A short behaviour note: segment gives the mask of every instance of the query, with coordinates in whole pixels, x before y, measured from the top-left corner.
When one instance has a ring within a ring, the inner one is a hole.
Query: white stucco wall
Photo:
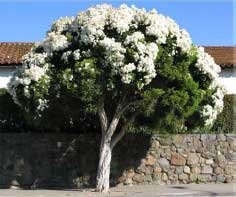
[[[224,68],[226,69],[222,69],[221,74],[220,72],[219,83],[220,83],[225,86],[226,89],[228,94],[236,94],[236,68]]]
[[[14,67],[4,68],[6,67],[0,67],[0,88],[5,88],[7,87],[7,83],[9,82],[11,75],[12,77],[13,72],[15,69]]]
[[[219,82],[226,87],[228,94],[236,94],[236,68],[224,68],[226,69],[222,69],[221,74],[220,72]],[[11,76],[12,76],[13,71],[15,70],[14,67],[10,68],[6,68],[0,67],[0,88],[6,88]]]

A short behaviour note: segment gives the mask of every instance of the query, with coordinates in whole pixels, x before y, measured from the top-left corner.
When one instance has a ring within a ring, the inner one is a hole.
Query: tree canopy
[[[211,56],[204,52],[204,48],[193,45],[190,37],[186,30],[182,29],[170,18],[160,14],[155,10],[148,11],[124,5],[117,8],[104,4],[98,5],[80,13],[75,17],[65,17],[55,21],[42,42],[36,44],[30,53],[25,56],[23,62],[23,67],[17,71],[9,84],[9,91],[13,97],[14,101],[36,117],[40,117],[57,103],[70,111],[76,111],[77,115],[73,117],[68,113],[69,118],[72,123],[74,118],[80,119],[82,124],[86,122],[86,118],[91,114],[98,115],[103,136],[102,141],[111,148],[120,140],[124,133],[131,124],[142,127],[163,128],[170,132],[174,129],[180,131],[184,131],[202,125],[211,126],[223,107],[224,90],[217,83],[217,79],[220,68]],[[118,135],[113,138],[114,132]],[[101,158],[103,153],[101,148]]]
[[[66,103],[70,103],[75,98],[80,113],[85,115],[84,111],[96,113],[99,100],[104,99],[108,111],[112,111],[116,103],[123,99],[128,103],[136,102],[131,111],[126,115],[139,108],[144,116],[139,119],[139,123],[149,123],[153,126],[171,126],[181,125],[185,128],[191,128],[200,124],[211,125],[216,117],[223,107],[223,93],[216,83],[216,79],[220,69],[202,47],[197,47],[192,44],[188,33],[177,25],[173,20],[158,13],[154,10],[147,12],[143,9],[131,8],[124,5],[117,9],[107,5],[100,5],[80,13],[75,17],[64,17],[54,22],[46,37],[41,43],[37,43],[30,53],[24,57],[23,66],[16,72],[9,85],[9,90],[15,101],[37,117],[42,115],[43,111],[59,101],[59,103],[66,98]],[[75,106],[67,104],[68,110],[75,110]],[[196,119],[203,119],[197,122]]]

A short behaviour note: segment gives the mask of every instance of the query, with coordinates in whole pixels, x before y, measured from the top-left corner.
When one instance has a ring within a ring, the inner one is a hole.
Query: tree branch
[[[121,110],[121,113],[124,113],[129,107],[138,103],[139,101],[140,100],[135,100],[137,101],[130,102],[124,106]]]
[[[125,111],[132,105],[136,104],[136,103],[140,101],[134,101],[129,103],[125,105],[125,100],[124,96],[119,103],[116,109],[112,120],[108,129],[107,130],[107,135],[108,139],[111,139],[119,122],[120,118]],[[133,118],[133,116],[131,116],[131,119],[134,119],[137,114],[135,113],[136,114]],[[129,120],[128,125],[130,122]],[[126,128],[123,129],[126,130]],[[123,137],[122,135],[121,139]]]
[[[102,132],[102,134],[106,134],[105,133],[107,129],[108,122],[106,113],[104,107],[104,101],[102,100],[99,101],[98,112],[99,118],[101,126]]]
[[[116,108],[113,116],[111,122],[108,123],[108,119],[107,115],[105,111],[104,104],[104,100],[101,99],[99,102],[98,111],[101,127],[103,136],[104,136],[106,140],[111,141],[111,139],[116,129],[119,122],[120,118],[125,111],[132,105],[137,103],[138,101],[127,103],[129,104],[125,104],[125,101],[126,95],[120,99],[119,103]],[[125,128],[124,128],[125,130],[127,129]]]
[[[131,117],[121,128],[120,132],[112,139],[111,144],[111,149],[113,149],[116,144],[122,139],[125,134],[126,131],[130,123],[131,124],[133,122],[138,114],[139,113],[134,113]]]
[[[109,129],[108,127],[107,131],[106,135],[107,133],[107,139],[108,139],[110,140],[119,122],[121,115],[120,110],[121,112],[121,104],[118,104],[118,105],[116,109],[113,117],[109,125]]]

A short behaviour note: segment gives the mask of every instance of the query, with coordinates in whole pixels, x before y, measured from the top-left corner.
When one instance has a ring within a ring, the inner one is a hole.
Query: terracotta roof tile
[[[22,63],[22,59],[21,61],[22,56],[29,52],[31,48],[33,45],[33,43],[12,42],[11,42],[0,42],[0,66],[7,65],[17,65]]]
[[[213,57],[214,57],[216,63],[222,67],[236,67],[236,46],[232,47],[221,46],[219,47],[213,46],[206,46],[208,47],[204,47],[206,52],[208,53]]]

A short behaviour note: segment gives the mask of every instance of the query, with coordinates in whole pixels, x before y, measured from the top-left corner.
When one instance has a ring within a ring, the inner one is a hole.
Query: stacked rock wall
[[[167,184],[190,183],[207,183],[211,182],[222,183],[230,183],[236,181],[236,135],[230,134],[220,134],[216,135],[212,134],[195,134],[191,135],[175,135],[164,137],[166,136],[152,136],[151,141],[151,146],[149,149],[145,158],[141,160],[141,164],[135,169],[132,168],[124,172],[122,177],[119,179],[121,183],[128,184]]]
[[[146,136],[140,134],[136,135],[128,135],[114,148],[111,169],[111,185],[123,184],[127,185],[138,184],[167,184],[190,183],[206,183],[210,182],[221,183],[227,183],[236,182],[236,134],[192,134],[160,136],[161,135]],[[12,185],[23,187],[54,187],[79,188],[89,186],[94,186],[96,178],[96,172],[100,137],[92,135],[81,135],[61,133],[62,134],[12,133],[7,134],[2,133],[0,136],[0,187],[8,187]]]

